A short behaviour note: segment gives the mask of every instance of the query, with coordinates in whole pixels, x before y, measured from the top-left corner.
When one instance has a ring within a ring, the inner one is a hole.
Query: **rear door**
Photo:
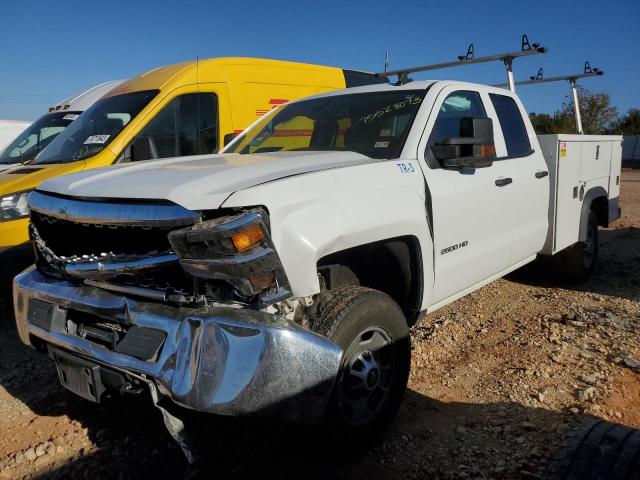
[[[512,179],[513,206],[511,223],[513,230],[513,242],[509,263],[510,267],[516,265],[538,253],[543,247],[548,229],[549,174],[544,156],[539,148],[530,122],[525,121],[526,111],[515,96],[488,92],[488,99],[498,121],[494,126],[494,131],[497,136],[502,135],[506,151],[495,163],[505,164]]]
[[[431,146],[447,138],[460,137],[460,120],[464,117],[491,118],[495,126],[498,121],[492,108],[488,108],[486,96],[468,86],[448,85],[438,94],[419,147],[419,157],[427,183],[427,210],[431,218],[435,249],[434,256],[434,298],[432,303],[436,304],[452,297],[460,296],[477,285],[494,277],[508,267],[512,243],[515,189],[513,184],[505,180],[514,176],[515,164],[508,162],[496,162],[490,167],[470,169],[443,168],[433,156]],[[500,135],[495,140],[497,155],[503,155],[505,148]]]

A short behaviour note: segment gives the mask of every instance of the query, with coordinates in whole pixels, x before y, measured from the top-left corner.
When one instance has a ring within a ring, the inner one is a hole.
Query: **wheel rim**
[[[363,331],[356,337],[347,350],[337,390],[338,407],[342,416],[346,422],[356,425],[366,424],[376,417],[384,405],[389,395],[395,374],[393,349],[391,339],[385,330],[375,327],[371,327]]]
[[[589,221],[587,232],[587,237],[583,243],[582,241],[582,249],[583,253],[582,257],[585,268],[589,269],[593,265],[595,257],[596,252],[597,238],[597,226],[593,221]]]

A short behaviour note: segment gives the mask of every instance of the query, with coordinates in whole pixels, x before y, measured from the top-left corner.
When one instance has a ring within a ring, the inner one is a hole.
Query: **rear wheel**
[[[563,278],[570,282],[577,283],[586,281],[591,275],[594,269],[597,257],[598,249],[598,223],[595,215],[592,210],[589,214],[586,235],[586,239],[575,244],[559,254],[556,266]]]
[[[343,349],[344,353],[341,369],[336,382],[327,413],[326,424],[340,440],[352,440],[355,436],[362,445],[376,440],[386,429],[394,417],[402,401],[408,380],[410,361],[410,343],[408,326],[401,308],[386,293],[366,288],[348,286],[327,292],[317,307],[314,324],[314,329],[328,338]]]

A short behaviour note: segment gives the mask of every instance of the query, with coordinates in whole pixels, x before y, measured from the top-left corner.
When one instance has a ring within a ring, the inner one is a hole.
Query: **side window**
[[[455,91],[447,96],[441,106],[429,139],[429,145],[439,143],[448,138],[460,137],[460,129],[461,119],[465,117],[483,118],[487,117],[481,98],[478,92],[470,91]]]
[[[216,151],[218,142],[217,105],[216,95],[209,93],[183,95],[174,99],[157,114],[132,141],[134,149],[131,159],[136,161],[177,156],[185,156],[212,153]]]
[[[524,155],[531,151],[531,147],[525,125],[520,111],[515,101],[510,97],[504,95],[494,94],[489,94],[491,101],[496,111],[503,134],[507,150],[508,157]]]

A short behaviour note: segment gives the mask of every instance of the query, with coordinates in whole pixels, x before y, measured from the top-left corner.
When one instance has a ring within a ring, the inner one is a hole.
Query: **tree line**
[[[628,136],[633,135],[640,135],[640,109],[632,108],[624,115],[620,114],[617,108],[611,105],[609,93],[600,92],[592,92],[582,86],[578,86],[578,95],[584,134],[615,134]],[[530,119],[537,134],[567,133],[577,133],[574,110],[573,96],[567,96],[560,109],[553,114],[539,113],[530,113]]]

